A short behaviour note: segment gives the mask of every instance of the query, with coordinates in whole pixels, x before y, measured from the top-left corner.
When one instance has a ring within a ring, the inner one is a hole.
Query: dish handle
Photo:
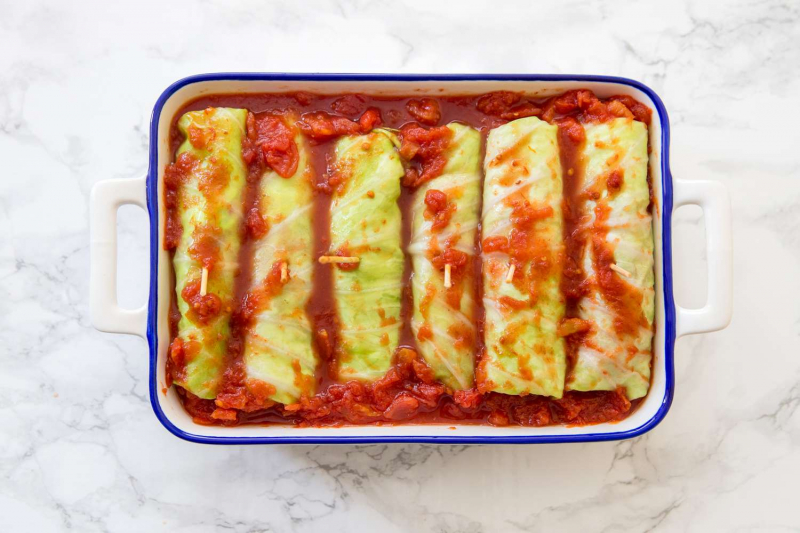
[[[706,304],[700,309],[689,309],[676,305],[677,317],[677,337],[720,330],[724,328],[730,323],[732,314],[732,294],[733,284],[731,208],[728,192],[724,185],[714,181],[696,180],[673,180],[674,198],[674,209],[684,205],[698,205],[703,211],[705,216],[708,278],[708,291]]]
[[[140,178],[107,180],[96,183],[92,189],[90,201],[90,309],[91,321],[95,328],[103,332],[131,334],[146,338],[147,316],[147,304],[137,309],[126,309],[119,306],[117,299],[117,213],[120,206],[129,204],[138,206],[146,210],[146,177]]]

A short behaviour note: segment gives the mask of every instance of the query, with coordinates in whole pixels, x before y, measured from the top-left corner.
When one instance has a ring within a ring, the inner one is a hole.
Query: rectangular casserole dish
[[[407,442],[479,444],[494,443],[541,443],[599,441],[630,438],[643,434],[657,425],[669,411],[674,389],[673,352],[676,337],[722,329],[730,322],[732,303],[732,267],[730,206],[726,188],[715,182],[673,180],[669,168],[669,121],[662,101],[651,89],[636,81],[613,77],[566,75],[398,75],[312,74],[230,74],[199,75],[180,80],[166,89],[156,102],[151,121],[149,171],[145,178],[103,181],[93,187],[91,203],[91,311],[93,326],[102,331],[140,335],[148,341],[150,358],[150,400],[157,417],[170,432],[189,441],[212,444],[347,443]],[[655,278],[656,306],[651,390],[637,410],[620,422],[586,426],[500,427],[469,425],[426,425],[323,427],[297,428],[289,426],[205,426],[196,424],[184,410],[174,389],[165,387],[165,360],[169,343],[170,257],[161,244],[164,232],[163,170],[172,159],[169,138],[173,115],[188,102],[204,95],[226,93],[276,93],[302,91],[325,94],[360,93],[386,96],[409,95],[469,95],[505,90],[541,97],[581,88],[589,89],[602,98],[622,94],[632,96],[652,109],[653,119],[650,128],[650,169],[654,199]],[[671,221],[673,210],[684,204],[699,204],[706,216],[709,280],[707,305],[700,309],[685,309],[675,305],[673,295]],[[150,213],[150,285],[147,305],[135,310],[121,309],[116,302],[116,211],[123,204],[138,205]]]

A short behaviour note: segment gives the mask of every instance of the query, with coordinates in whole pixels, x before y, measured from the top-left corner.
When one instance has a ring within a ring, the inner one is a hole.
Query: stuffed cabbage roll
[[[288,152],[290,156],[297,152],[297,165],[295,170],[278,167],[283,176],[274,170],[266,170],[259,183],[258,212],[248,215],[248,221],[260,226],[253,244],[252,282],[247,297],[251,316],[244,346],[245,384],[251,398],[262,401],[266,398],[284,404],[297,402],[301,395],[311,396],[314,391],[314,376],[318,360],[312,346],[311,326],[305,310],[312,288],[312,228],[313,174],[307,143],[295,125],[294,117],[269,116],[259,120],[258,130],[267,129],[263,133],[273,139],[284,137],[287,145],[295,144]]]
[[[481,390],[511,394],[535,394],[560,398],[563,393],[565,374],[565,343],[556,330],[565,313],[565,301],[560,290],[563,258],[562,211],[562,174],[557,137],[557,127],[532,117],[516,120],[490,131],[486,147],[482,234],[486,352],[481,364]]]
[[[579,317],[590,322],[592,326],[578,349],[577,360],[567,384],[568,389],[582,391],[609,390],[624,386],[629,400],[645,396],[649,387],[654,301],[653,242],[652,219],[648,209],[650,198],[647,176],[648,154],[648,137],[646,124],[627,118],[618,118],[609,122],[585,124],[586,141],[582,156],[585,166],[582,196],[588,198],[584,207],[589,227],[583,267],[588,279],[589,292],[579,303]]]
[[[166,179],[176,181],[176,209],[181,231],[173,259],[176,281],[177,304],[180,315],[177,337],[170,352],[177,369],[172,375],[175,383],[201,398],[213,399],[225,367],[230,328],[229,321],[233,303],[234,279],[238,266],[238,254],[241,242],[242,198],[247,172],[242,156],[242,143],[247,112],[243,109],[209,108],[204,110],[188,112],[178,120],[178,129],[187,138],[178,149],[176,162],[168,169]]]
[[[411,325],[421,354],[433,371],[436,378],[453,390],[469,389],[474,381],[475,305],[473,261],[476,229],[478,224],[481,174],[481,134],[467,125],[453,123],[447,126],[453,132],[445,155],[447,162],[441,175],[423,184],[415,193],[411,209],[413,218],[411,243],[409,249],[413,264],[412,284],[414,307]]]
[[[335,187],[330,212],[331,254],[345,260],[333,266],[334,293],[340,326],[337,350],[339,378],[344,381],[352,379],[370,381],[381,378],[390,367],[399,338],[404,256],[401,246],[401,215],[397,203],[400,193],[400,183],[404,170],[390,133],[383,130],[375,130],[370,134],[342,137],[337,141],[335,149]]]

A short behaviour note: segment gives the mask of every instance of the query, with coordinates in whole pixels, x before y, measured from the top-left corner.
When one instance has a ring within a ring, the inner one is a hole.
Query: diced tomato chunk
[[[221,311],[222,303],[220,299],[216,294],[208,293],[205,295],[200,295],[201,283],[201,279],[196,279],[187,283],[181,292],[181,296],[189,305],[193,312],[192,316],[196,317],[198,322],[206,322],[212,319]]]
[[[434,189],[429,189],[425,194],[424,202],[427,207],[426,212],[426,218],[430,217],[433,219],[431,231],[436,233],[447,227],[453,214],[456,212],[456,204],[448,202],[447,196],[444,192]]]
[[[437,101],[431,98],[423,98],[419,100],[413,99],[406,104],[406,108],[408,112],[414,119],[423,124],[431,126],[435,126],[441,118],[441,112],[440,107]]]
[[[432,258],[432,262],[435,267],[440,270],[444,270],[445,265],[449,264],[453,270],[457,270],[466,266],[469,260],[469,256],[464,252],[460,250],[452,248],[446,248],[444,251],[436,255]]]
[[[424,200],[425,205],[430,209],[431,213],[436,214],[446,209],[448,201],[447,200],[447,195],[443,192],[435,189],[431,189],[426,192]]]
[[[405,420],[414,416],[419,408],[420,404],[419,400],[406,393],[401,393],[400,395],[396,396],[388,408],[384,411],[383,415],[388,419],[393,420]]]
[[[332,115],[323,111],[312,112],[303,114],[297,125],[304,134],[318,141],[322,141],[343,135],[355,135],[361,133],[367,133],[382,124],[380,112],[377,108],[368,108],[357,123],[341,115]]]
[[[363,112],[366,106],[366,97],[356,94],[348,94],[336,99],[330,106],[333,111],[342,115],[355,116]]]
[[[361,129],[362,133],[367,133],[380,126],[382,123],[381,115],[379,110],[375,108],[369,108],[364,113],[359,120],[359,125]]]
[[[479,111],[488,115],[499,116],[506,112],[521,100],[521,95],[508,91],[497,91],[485,95],[478,99],[476,106]]]
[[[404,185],[414,188],[442,174],[447,162],[444,153],[450,143],[453,131],[445,126],[427,129],[415,124],[407,124],[401,128],[399,135],[401,139],[400,155],[416,165],[408,170],[404,179]]]
[[[248,211],[246,219],[246,227],[250,236],[255,239],[259,239],[267,234],[268,228],[267,224],[262,216],[258,207],[253,207]]]
[[[289,178],[296,172],[299,160],[299,152],[292,131],[280,116],[271,115],[256,118],[257,137],[255,142],[262,150],[266,163],[282,177]]]
[[[508,253],[509,243],[508,238],[504,236],[490,236],[483,240],[482,245],[482,249],[484,253],[499,252]]]

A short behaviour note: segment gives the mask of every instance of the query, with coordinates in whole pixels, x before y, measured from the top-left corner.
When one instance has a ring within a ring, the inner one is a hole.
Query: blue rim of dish
[[[674,390],[674,345],[676,338],[676,313],[673,295],[671,221],[673,202],[672,178],[669,166],[669,151],[670,131],[668,115],[661,99],[652,89],[638,81],[622,77],[582,75],[492,74],[340,74],[318,73],[212,73],[186,77],[170,85],[158,98],[151,118],[149,165],[147,180],[147,203],[150,220],[150,288],[148,307],[147,338],[150,354],[150,394],[151,404],[158,419],[168,431],[180,438],[196,443],[232,445],[255,444],[362,444],[387,443],[486,444],[514,444],[591,442],[621,440],[639,436],[651,430],[663,420],[671,406]],[[211,81],[332,81],[377,82],[440,81],[444,82],[465,81],[518,81],[593,82],[621,84],[635,88],[647,94],[655,105],[661,123],[662,221],[662,240],[663,286],[665,317],[665,351],[666,391],[656,415],[634,430],[609,433],[589,433],[570,435],[444,436],[388,436],[322,437],[223,437],[198,435],[184,431],[173,424],[162,410],[158,397],[157,368],[158,343],[157,334],[159,229],[158,220],[158,136],[159,120],[163,106],[174,93],[189,84]]]

